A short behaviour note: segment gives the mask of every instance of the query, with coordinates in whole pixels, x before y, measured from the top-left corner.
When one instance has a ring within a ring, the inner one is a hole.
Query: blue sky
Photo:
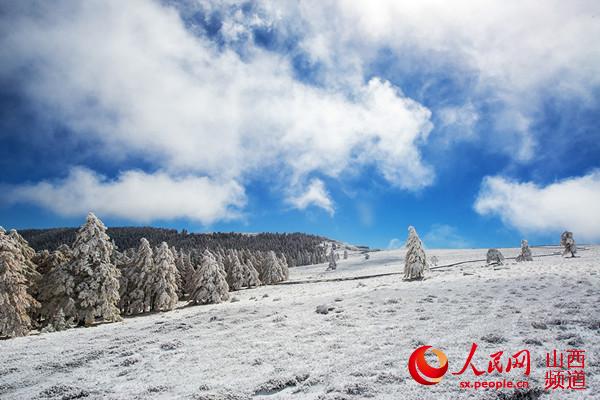
[[[581,242],[600,242],[600,49],[590,43],[600,35],[599,5],[594,1],[550,2],[542,9],[531,1],[508,6],[502,2],[455,2],[451,7],[437,2],[307,2],[162,1],[142,0],[135,2],[21,2],[5,6],[0,23],[0,224],[7,228],[77,226],[91,209],[108,225],[151,225],[198,231],[302,231],[381,248],[404,242],[408,225],[414,225],[428,247],[470,247],[517,246],[524,237],[532,243],[555,243],[563,229],[570,229]]]

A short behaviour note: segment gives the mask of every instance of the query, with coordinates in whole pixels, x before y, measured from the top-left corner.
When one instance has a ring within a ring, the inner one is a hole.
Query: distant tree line
[[[330,240],[321,236],[299,233],[261,233],[255,234],[233,233],[191,233],[181,230],[147,227],[109,227],[106,232],[113,242],[117,249],[123,252],[129,249],[138,247],[141,239],[145,238],[153,248],[164,242],[171,248],[190,252],[194,255],[208,249],[212,252],[222,252],[226,250],[245,250],[266,252],[273,251],[277,254],[283,254],[290,267],[322,263],[327,260],[326,248],[322,246],[322,242]],[[18,231],[32,248],[38,251],[45,250],[54,251],[62,244],[74,242],[78,228],[54,228],[50,229],[31,229]]]

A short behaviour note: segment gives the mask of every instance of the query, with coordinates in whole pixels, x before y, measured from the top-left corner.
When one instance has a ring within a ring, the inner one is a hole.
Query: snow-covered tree
[[[229,286],[230,290],[238,290],[245,286],[246,286],[246,266],[241,263],[237,255],[233,250],[229,250],[225,258],[225,267],[227,275],[226,279]]]
[[[498,249],[492,248],[493,249],[489,249],[486,256],[486,260],[488,265],[502,265],[504,262],[504,257],[500,251]]]
[[[421,241],[414,227],[409,226],[408,230],[409,234],[406,244],[407,251],[405,259],[404,279],[409,280],[423,279],[425,269],[427,264],[426,257]]]
[[[531,249],[529,248],[528,241],[526,240],[522,240],[521,243],[521,253],[516,259],[517,262],[529,261],[533,261]]]
[[[332,245],[329,256],[329,262],[328,269],[330,270],[334,270],[337,268],[336,255],[333,247]]]
[[[430,257],[430,261],[433,266],[437,266],[439,261],[437,256],[433,255],[435,256]]]
[[[124,277],[121,282],[126,286],[126,290],[121,290],[121,296],[120,306],[123,312],[129,315],[142,313],[150,311],[151,307],[151,294],[154,265],[153,251],[147,239],[141,238],[139,246],[134,258],[123,270]]]
[[[162,242],[156,251],[152,273],[151,282],[151,309],[154,311],[165,311],[172,310],[176,305],[178,300],[177,291],[177,281],[178,271],[175,264],[175,259],[166,242]]]
[[[255,268],[251,260],[246,261],[241,264],[245,267],[245,277],[244,275],[245,286],[250,287],[255,287],[261,285],[261,282],[259,276],[259,272]]]
[[[180,293],[190,293],[194,289],[190,285],[192,281],[192,277],[195,271],[194,267],[191,260],[191,254],[180,251],[179,256],[176,261],[176,265],[179,271],[182,283],[182,287],[180,289]]]
[[[33,261],[36,255],[35,251],[23,237],[14,229],[9,232],[8,236],[19,250],[21,253],[25,262],[23,271],[27,280],[28,289],[29,293],[33,295],[37,294],[39,279],[40,281],[41,276],[37,270],[37,266]]]
[[[189,297],[190,302],[197,304],[202,304],[219,303],[229,298],[229,288],[226,279],[226,274],[213,255],[207,248],[203,253],[201,263],[199,267],[194,273],[190,284],[193,289]]]
[[[59,310],[42,330],[43,333],[54,332],[62,331],[68,329],[70,326],[70,322],[66,318],[64,313],[62,309]]]
[[[571,254],[571,257],[575,257],[575,255],[577,251],[576,244],[573,235],[573,233],[568,231],[564,231],[561,236],[561,240],[560,244],[564,247],[563,256],[570,254]]]
[[[370,254],[368,253],[366,253],[364,254],[365,260],[369,260],[370,256]]]
[[[348,252],[345,248],[343,255],[343,259],[345,260],[348,259]]]
[[[30,316],[30,312],[39,305],[35,299],[28,293],[28,261],[25,257],[19,243],[10,236],[5,234],[4,230],[0,228],[0,336],[24,336],[30,331],[32,324]]]
[[[111,260],[113,246],[106,232],[106,227],[91,211],[87,217],[87,221],[78,231],[73,247],[73,259],[68,267],[68,271],[73,277],[74,282],[72,299],[75,303],[75,320],[89,326],[98,318],[109,321],[120,321],[119,311],[117,307],[119,300],[119,279],[120,273]]]
[[[273,251],[270,251],[263,254],[261,261],[261,266],[260,270],[261,274],[260,279],[263,284],[274,284],[286,280],[288,274],[287,269],[287,265],[282,265],[282,262],[277,257]]]

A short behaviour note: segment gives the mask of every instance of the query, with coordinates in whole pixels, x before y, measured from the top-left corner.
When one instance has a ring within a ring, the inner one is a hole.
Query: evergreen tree
[[[329,262],[328,269],[331,270],[335,270],[337,266],[336,257],[333,245],[332,247],[329,255]]]
[[[73,247],[73,259],[68,267],[68,271],[74,278],[73,298],[75,305],[76,321],[88,325],[92,324],[96,318],[109,321],[120,321],[119,311],[117,307],[119,300],[119,280],[120,274],[116,267],[111,261],[113,246],[106,232],[106,227],[94,214],[90,212],[85,223],[78,231]]]
[[[125,277],[122,281],[126,286],[126,292],[122,291],[121,308],[126,315],[143,313],[151,310],[151,288],[153,276],[154,264],[153,251],[148,241],[144,238],[142,238],[134,259],[124,268],[123,273]]]
[[[273,251],[270,251],[263,254],[260,262],[261,266],[260,273],[261,271],[260,279],[263,284],[274,284],[286,280],[288,274],[287,270],[287,266],[282,265],[281,261],[277,257]]]
[[[0,228],[0,336],[24,336],[30,331],[32,324],[30,313],[33,309],[39,306],[37,302],[28,292],[28,280],[27,276],[29,266],[21,248],[21,245],[10,236],[5,234],[4,230]]]
[[[343,259],[346,260],[348,259],[348,252],[345,248],[343,255]]]
[[[193,289],[190,294],[190,302],[197,304],[202,304],[219,303],[229,299],[229,288],[226,279],[226,274],[213,255],[207,248],[203,254],[201,264],[192,276],[191,285]]]
[[[532,253],[529,247],[528,242],[527,240],[522,240],[521,243],[521,253],[516,259],[517,262],[529,261],[533,261],[532,254]]]
[[[414,227],[410,226],[408,227],[409,235],[406,244],[407,251],[405,260],[404,279],[409,280],[424,279],[424,271],[427,265],[426,256],[420,239]]]
[[[151,287],[151,306],[153,311],[165,311],[172,310],[177,304],[178,300],[177,289],[178,291],[177,283],[178,271],[175,264],[175,259],[166,242],[162,242],[155,254],[154,267],[152,272]]]

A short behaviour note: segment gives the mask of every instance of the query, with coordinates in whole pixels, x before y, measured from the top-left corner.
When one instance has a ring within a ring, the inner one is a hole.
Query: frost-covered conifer
[[[282,265],[281,261],[277,257],[273,251],[265,252],[261,261],[261,274],[260,279],[263,284],[274,284],[286,280],[287,271],[286,273],[287,266]]]
[[[37,302],[28,292],[28,281],[27,274],[29,266],[20,246],[13,238],[5,234],[3,228],[0,232],[0,336],[24,336],[30,331],[32,323],[30,316],[31,310],[40,306]]]
[[[426,257],[421,241],[414,227],[410,226],[408,227],[409,235],[406,244],[407,251],[405,260],[404,279],[409,280],[423,279],[425,269],[427,264]]]
[[[343,257],[344,260],[348,259],[348,251],[346,250],[344,250]]]
[[[331,270],[335,270],[337,266],[336,257],[336,256],[333,246],[330,251],[329,258],[329,262],[328,269]]]
[[[176,305],[178,300],[177,291],[177,278],[178,272],[175,263],[175,259],[166,242],[162,242],[156,251],[152,273],[151,284],[151,307],[153,311],[165,311],[172,310]]]
[[[568,231],[564,231],[561,236],[561,240],[560,244],[564,247],[563,256],[570,254],[571,254],[571,257],[575,257],[575,255],[577,251],[576,244],[573,235],[573,233]]]
[[[181,251],[178,259],[176,265],[179,270],[183,286],[182,288],[182,292],[189,294],[194,288],[189,286],[192,282],[192,278],[195,271],[194,267],[191,260],[191,254]]]
[[[125,277],[122,281],[126,284],[126,292],[122,290],[121,307],[124,313],[129,315],[142,313],[150,311],[151,307],[151,294],[154,264],[153,251],[147,239],[142,238],[134,259],[124,268],[123,273]]]
[[[529,247],[528,242],[527,240],[522,240],[521,243],[521,253],[516,259],[517,262],[529,261],[533,261],[532,254],[532,253]]]
[[[502,265],[504,262],[504,257],[500,251],[498,249],[492,248],[493,249],[489,249],[486,256],[486,260],[488,265]]]
[[[369,260],[370,256],[369,253],[365,253],[364,258],[365,256],[365,260]]]
[[[245,275],[244,277],[246,287],[253,287],[261,285],[261,282],[259,278],[259,272],[255,268],[251,260],[246,260],[248,261],[243,262],[243,266],[245,266]]]
[[[89,325],[93,323],[97,317],[109,321],[120,321],[119,311],[117,307],[119,300],[119,281],[120,273],[111,260],[113,246],[106,232],[106,227],[91,211],[87,217],[87,221],[78,231],[73,247],[73,259],[68,267],[68,272],[74,277],[73,298],[75,305],[76,321]]]
[[[226,279],[229,286],[230,290],[238,290],[245,286],[245,275],[244,267],[237,256],[233,250],[229,250],[225,258],[225,267],[227,275]]]
[[[430,261],[433,266],[437,266],[438,262],[439,262],[438,257],[434,255],[430,259]]]
[[[190,293],[190,302],[197,304],[202,304],[219,303],[229,298],[229,288],[226,279],[226,274],[213,255],[207,248],[203,253],[201,263],[199,267],[192,276],[191,286],[195,289]]]
[[[36,254],[35,250],[29,246],[28,242],[13,228],[8,235],[8,236],[19,250],[23,256],[25,262],[23,271],[27,280],[28,290],[31,295],[37,294],[39,281],[41,276],[37,270],[37,267],[33,260],[35,258]]]

